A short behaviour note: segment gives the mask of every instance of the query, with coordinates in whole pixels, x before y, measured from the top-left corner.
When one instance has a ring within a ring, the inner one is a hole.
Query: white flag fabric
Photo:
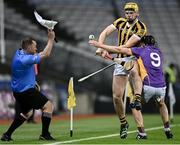
[[[174,114],[174,111],[173,107],[176,102],[175,95],[174,94],[173,87],[172,83],[169,83],[169,94],[168,92],[169,99],[169,103],[170,107],[169,105],[170,109],[170,119],[173,123]]]
[[[41,17],[35,10],[34,12],[34,16],[35,14],[36,19],[40,24],[48,29],[54,29],[54,26],[59,22],[51,20],[46,20]]]
[[[170,102],[170,105],[174,105],[176,102],[175,93],[174,95],[173,87],[172,83],[169,83],[169,93],[168,94]]]

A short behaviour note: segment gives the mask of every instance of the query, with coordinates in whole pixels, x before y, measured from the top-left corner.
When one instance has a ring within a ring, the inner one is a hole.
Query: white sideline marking
[[[103,136],[93,137],[78,139],[70,140],[58,142],[52,143],[47,145],[55,145],[62,144],[71,143],[83,141],[92,140],[106,138],[112,137],[119,136],[119,133],[115,134],[105,135]],[[164,127],[162,126],[158,126],[160,127],[156,127],[144,129],[147,131],[151,131],[161,129]],[[128,131],[128,134],[131,134],[137,132],[137,130],[132,130],[134,131]],[[173,124],[175,125],[171,125],[171,127],[180,126],[180,124]]]

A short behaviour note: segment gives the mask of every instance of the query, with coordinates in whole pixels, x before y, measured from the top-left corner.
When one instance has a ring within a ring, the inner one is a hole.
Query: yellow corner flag
[[[76,106],[76,100],[74,91],[73,82],[73,77],[71,77],[69,81],[68,90],[68,97],[67,106],[70,111],[71,109],[72,108]]]

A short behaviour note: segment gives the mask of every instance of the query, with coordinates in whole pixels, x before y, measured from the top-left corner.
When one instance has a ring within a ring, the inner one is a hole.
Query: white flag
[[[170,105],[174,105],[176,102],[175,93],[174,95],[173,87],[172,83],[169,83],[169,93],[168,94],[170,102]]]
[[[170,106],[169,105],[170,109],[170,120],[173,121],[174,115],[174,111],[173,107],[176,102],[176,101],[173,89],[172,83],[169,83],[169,93],[168,94],[169,98],[169,102]]]
[[[51,20],[46,20],[41,17],[35,10],[34,13],[36,19],[40,24],[48,29],[54,29],[54,26],[59,22]]]

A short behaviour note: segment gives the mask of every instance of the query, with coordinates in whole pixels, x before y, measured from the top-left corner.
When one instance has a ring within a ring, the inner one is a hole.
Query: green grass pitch
[[[39,141],[38,138],[40,134],[41,130],[41,123],[33,124],[28,124],[26,123],[16,130],[12,137],[14,141],[8,142],[4,142],[0,141],[0,144],[50,144],[54,145],[66,143],[69,144],[180,144],[180,115],[174,115],[174,121],[172,125],[172,131],[174,135],[174,138],[170,140],[166,139],[162,126],[162,123],[159,115],[144,115],[144,119],[145,129],[147,130],[148,140],[135,140],[136,134],[136,127],[132,115],[128,115],[127,118],[130,125],[128,132],[129,132],[127,139],[120,139],[119,134],[119,121],[116,115],[101,116],[91,117],[93,118],[74,119],[74,126],[73,137],[70,137],[69,132],[69,119],[61,119],[61,115],[59,120],[53,121],[50,127],[50,131],[52,135],[57,141]],[[10,124],[0,124],[0,134],[2,134],[7,128]]]

